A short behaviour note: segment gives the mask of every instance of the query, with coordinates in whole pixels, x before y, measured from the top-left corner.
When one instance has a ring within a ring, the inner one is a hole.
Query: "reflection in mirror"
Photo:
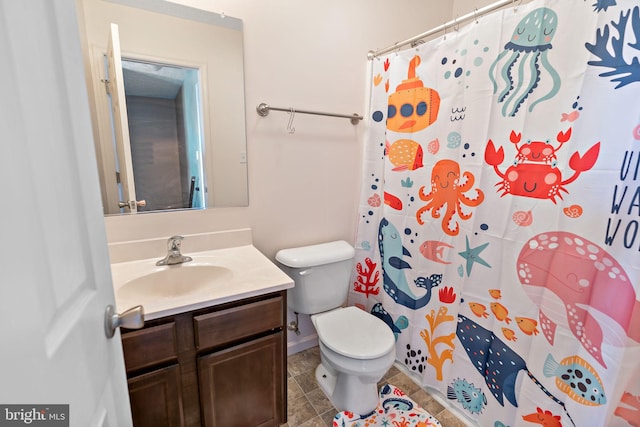
[[[201,208],[205,206],[202,155],[202,133],[200,127],[199,70],[159,63],[138,61],[123,58],[122,63],[124,86],[136,199],[145,201],[144,206],[138,206],[140,212],[158,210],[189,208]],[[121,174],[119,164],[116,169]]]
[[[248,204],[244,88],[242,20],[160,0],[78,0],[86,36],[85,56],[103,203],[105,214],[243,206]],[[119,35],[119,49],[123,58],[120,70],[121,102],[110,104],[114,94],[108,95],[105,86],[110,86],[118,71],[105,71],[105,55],[113,23]],[[160,81],[171,94],[149,92],[149,84],[158,89]],[[158,121],[162,115],[174,117],[170,122]],[[118,137],[117,122],[122,122],[124,126]]]

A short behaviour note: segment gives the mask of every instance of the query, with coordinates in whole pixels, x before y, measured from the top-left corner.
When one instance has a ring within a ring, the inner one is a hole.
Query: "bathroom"
[[[296,114],[292,124],[296,131],[290,134],[286,128],[291,115],[275,111],[265,118],[255,114],[255,106],[262,102],[277,106],[368,115],[369,69],[368,51],[386,47],[492,3],[485,0],[456,0],[449,2],[432,2],[404,1],[402,7],[386,2],[316,2],[312,4],[288,1],[276,2],[256,2],[181,0],[182,4],[239,18],[243,20],[247,158],[249,206],[156,214],[110,216],[103,218],[107,242],[113,245],[131,241],[144,241],[151,245],[164,245],[167,236],[179,234],[187,236],[183,244],[184,251],[202,250],[204,246],[191,246],[199,235],[213,235],[230,230],[250,230],[251,242],[272,261],[279,249],[340,239],[354,243],[358,222],[359,193],[363,184],[362,161],[367,128],[367,119],[355,126],[343,119]],[[288,353],[294,354],[316,344],[310,320],[302,316],[299,323],[300,335],[289,333]],[[13,239],[16,244],[11,251],[28,253],[31,246]],[[197,244],[206,245],[209,237],[202,237]],[[10,254],[3,252],[2,260],[10,259]]]

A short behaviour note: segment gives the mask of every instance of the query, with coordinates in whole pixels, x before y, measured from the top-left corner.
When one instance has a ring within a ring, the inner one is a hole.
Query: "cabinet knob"
[[[141,329],[144,325],[144,310],[142,305],[140,305],[133,307],[121,314],[116,313],[114,307],[111,305],[107,305],[105,312],[105,333],[108,339],[114,336],[116,328],[121,327],[129,329]]]

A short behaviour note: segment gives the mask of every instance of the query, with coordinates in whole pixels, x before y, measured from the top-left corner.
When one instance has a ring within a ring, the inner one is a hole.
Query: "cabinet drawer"
[[[194,317],[194,330],[197,350],[202,350],[221,345],[267,331],[279,328],[283,326],[284,301],[282,295],[278,297],[226,309]]]
[[[148,368],[153,366],[177,361],[177,353],[176,330],[174,321],[169,323],[164,324],[126,333],[122,335],[122,341],[127,373],[138,370]]]

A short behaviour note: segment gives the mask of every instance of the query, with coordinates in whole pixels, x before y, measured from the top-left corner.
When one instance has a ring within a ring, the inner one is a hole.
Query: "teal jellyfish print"
[[[530,104],[529,111],[530,113],[538,103],[550,99],[560,90],[560,76],[550,63],[548,57],[548,52],[552,47],[551,42],[557,30],[558,17],[552,9],[542,7],[534,10],[525,16],[516,27],[509,42],[504,47],[504,51],[500,53],[490,67],[489,76],[493,84],[493,93],[496,94],[501,89],[497,102],[502,104],[502,115],[511,117],[515,116],[523,103],[535,90],[543,77],[543,73],[548,73],[551,79],[552,89],[545,95]],[[502,84],[498,83],[495,75],[500,63],[499,75]]]

